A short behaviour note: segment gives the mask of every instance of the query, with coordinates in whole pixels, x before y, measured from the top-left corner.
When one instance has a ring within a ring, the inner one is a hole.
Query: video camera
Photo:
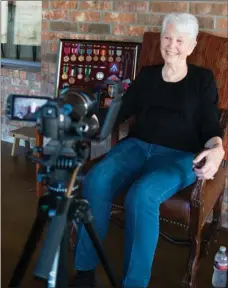
[[[105,139],[110,134],[116,119],[121,103],[121,97],[124,91],[122,84],[118,82],[106,81],[106,84],[112,85],[113,93],[113,99],[109,108],[107,109],[99,109],[99,91],[88,91],[77,88],[72,89],[66,88],[60,91],[58,99],[53,99],[49,97],[37,96],[29,96],[14,94],[8,96],[7,103],[7,115],[10,120],[35,122],[39,133],[48,138],[55,140],[96,140],[100,141]]]

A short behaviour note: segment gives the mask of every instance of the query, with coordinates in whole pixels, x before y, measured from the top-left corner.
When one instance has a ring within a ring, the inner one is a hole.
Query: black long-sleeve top
[[[185,151],[196,153],[203,149],[206,142],[211,138],[217,136],[222,137],[219,122],[219,111],[217,106],[218,98],[218,94],[216,85],[212,71],[204,68],[193,65],[188,65],[188,73],[180,82],[167,82],[162,79],[162,65],[158,66],[148,66],[142,69],[123,97],[123,102],[118,116],[117,123],[120,123],[132,116],[135,116],[135,122],[130,128],[128,136],[137,138],[147,142]]]

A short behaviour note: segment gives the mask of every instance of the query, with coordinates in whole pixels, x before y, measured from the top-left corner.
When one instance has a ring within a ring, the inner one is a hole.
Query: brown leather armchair
[[[221,224],[221,208],[225,185],[225,168],[224,170],[225,161],[223,161],[221,166],[214,179],[206,181],[198,179],[195,183],[180,191],[161,205],[160,210],[161,230],[160,234],[169,241],[176,244],[188,245],[190,249],[189,258],[186,269],[186,274],[183,279],[182,283],[182,287],[194,287],[196,272],[201,257],[207,254],[209,245],[215,238]],[[225,158],[227,155],[227,133],[228,111],[224,108],[228,108],[228,63],[226,54],[227,52],[228,39],[215,36],[204,33],[200,33],[198,39],[198,44],[192,55],[189,58],[189,62],[201,66],[209,68],[213,71],[217,82],[219,93],[219,106],[221,108],[221,128],[224,133],[224,145],[226,152]],[[144,34],[142,49],[140,53],[138,71],[144,66],[149,65],[162,63],[159,47],[159,43],[160,33],[148,32]],[[124,226],[123,201],[124,195],[115,200],[113,204],[112,217],[120,226]],[[173,225],[177,226],[185,232],[186,238],[178,239],[174,236],[167,233]],[[213,218],[210,225],[206,225],[208,217],[213,210]],[[102,157],[100,157],[90,162],[87,168],[90,167]]]

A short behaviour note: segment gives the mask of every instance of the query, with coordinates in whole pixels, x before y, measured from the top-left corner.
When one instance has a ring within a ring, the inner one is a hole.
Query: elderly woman
[[[135,114],[135,121],[130,130],[128,137],[121,141],[111,149],[104,159],[90,170],[84,182],[83,192],[90,204],[96,228],[101,238],[104,239],[108,230],[112,199],[127,189],[129,189],[125,198],[125,214],[126,218],[123,287],[147,287],[150,280],[152,264],[159,236],[159,208],[161,203],[173,195],[179,190],[193,183],[197,177],[204,179],[212,179],[218,169],[224,155],[220,131],[217,104],[218,97],[216,85],[212,72],[207,69],[187,64],[186,59],[192,52],[197,43],[198,25],[197,19],[193,15],[172,13],[165,17],[162,26],[160,50],[164,61],[164,65],[144,67],[140,72],[131,86],[123,97],[123,102],[118,121],[123,121]],[[75,268],[78,272],[75,281],[75,287],[93,287],[94,273],[98,260],[94,247],[83,226],[79,234],[79,240],[76,247]],[[200,169],[196,169],[196,163],[206,156],[206,164]],[[195,153],[202,151],[195,159]]]

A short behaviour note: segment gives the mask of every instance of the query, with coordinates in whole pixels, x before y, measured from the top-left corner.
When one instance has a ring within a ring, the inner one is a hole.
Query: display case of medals
[[[56,84],[56,95],[58,95],[58,90],[67,87],[80,87],[96,89],[100,89],[100,97],[99,104],[100,108],[105,108],[109,106],[113,96],[112,90],[112,85],[105,84],[105,80],[120,81],[128,85],[134,80],[136,73],[138,58],[141,47],[141,43],[127,42],[101,41],[83,40],[59,39],[57,75]]]

